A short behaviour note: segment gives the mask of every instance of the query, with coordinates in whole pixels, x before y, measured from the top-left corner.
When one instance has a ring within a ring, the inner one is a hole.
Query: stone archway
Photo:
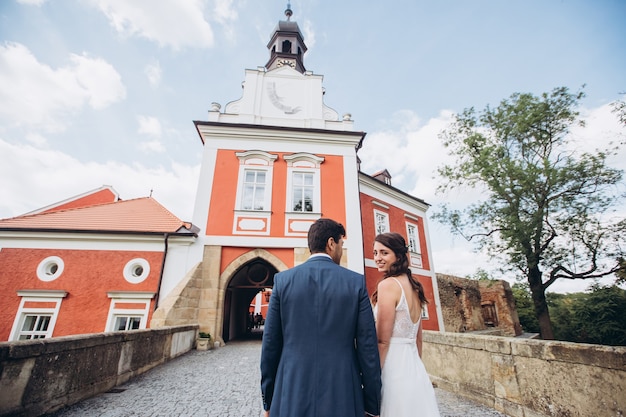
[[[224,296],[221,315],[222,317],[221,336],[224,342],[231,340],[244,338],[248,336],[248,316],[250,303],[259,291],[273,287],[273,280],[275,273],[288,268],[279,258],[264,249],[256,249],[239,257],[226,267],[220,278],[221,288],[224,288]]]
[[[273,287],[273,280],[274,276],[278,271],[269,263],[262,259],[258,258],[248,262],[239,268],[235,273],[226,288],[225,295],[223,317],[222,337],[225,342],[235,339],[240,339],[247,336],[248,324],[248,316],[250,303],[260,290]]]

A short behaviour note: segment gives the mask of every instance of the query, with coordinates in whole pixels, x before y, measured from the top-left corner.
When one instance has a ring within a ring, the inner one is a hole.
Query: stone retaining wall
[[[433,383],[443,389],[457,393],[486,405],[513,417],[606,417],[626,415],[626,347],[615,347],[554,341],[546,341],[506,337],[424,331],[423,360]]]
[[[92,334],[15,342],[0,342],[0,416],[37,416],[54,411],[110,389],[154,367],[191,350],[195,343],[198,325],[108,333]]]

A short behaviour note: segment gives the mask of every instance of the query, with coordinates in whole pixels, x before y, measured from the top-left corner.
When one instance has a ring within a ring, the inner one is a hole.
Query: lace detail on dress
[[[402,291],[401,299],[396,308],[396,316],[392,333],[392,337],[410,338],[415,339],[420,325],[421,315],[416,324],[411,319],[410,312],[408,306],[403,287],[397,279],[393,278],[400,286]]]

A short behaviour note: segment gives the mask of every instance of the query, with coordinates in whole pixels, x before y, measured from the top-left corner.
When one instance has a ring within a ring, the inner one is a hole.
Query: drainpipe
[[[165,265],[168,249],[168,240],[170,236],[170,233],[165,233],[164,236],[164,251],[160,274],[157,291],[155,301],[154,312],[157,309],[159,300],[163,277]]]

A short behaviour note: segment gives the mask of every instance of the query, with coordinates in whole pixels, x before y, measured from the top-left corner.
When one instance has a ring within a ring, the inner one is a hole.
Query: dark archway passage
[[[276,268],[266,261],[260,258],[255,258],[240,267],[233,275],[226,290],[224,302],[224,317],[222,337],[225,343],[231,340],[248,338],[250,334],[248,331],[248,319],[250,303],[259,291],[273,287],[273,283],[274,275],[278,272]]]

